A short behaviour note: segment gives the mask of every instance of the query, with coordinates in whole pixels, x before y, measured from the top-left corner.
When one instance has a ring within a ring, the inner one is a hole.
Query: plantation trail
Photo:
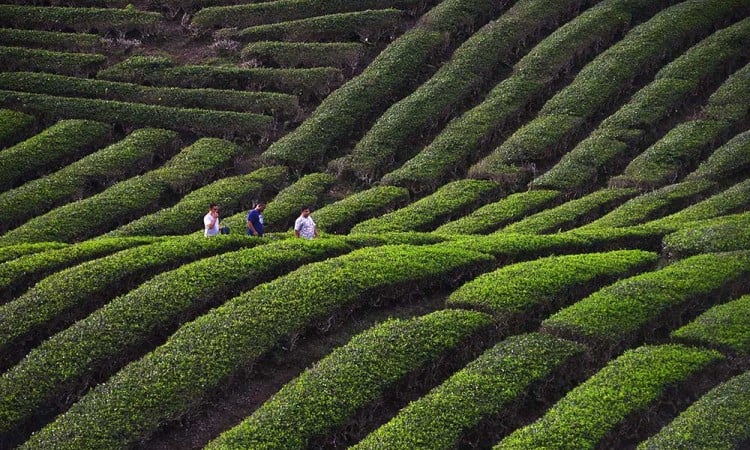
[[[0,209],[7,211],[0,224],[0,449],[397,449],[750,449],[750,0],[135,0],[47,0],[0,3]],[[247,236],[247,215],[253,209],[263,216],[264,237]]]

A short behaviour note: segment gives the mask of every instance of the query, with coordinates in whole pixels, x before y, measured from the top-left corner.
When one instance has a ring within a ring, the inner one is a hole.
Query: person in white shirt
[[[305,206],[301,208],[301,215],[296,220],[294,226],[294,233],[296,237],[300,237],[306,239],[312,239],[318,236],[318,231],[315,223],[310,216],[311,211],[309,207]]]
[[[208,237],[217,235],[220,233],[219,216],[219,211],[218,207],[215,203],[211,203],[209,208],[209,212],[204,216],[204,236]]]

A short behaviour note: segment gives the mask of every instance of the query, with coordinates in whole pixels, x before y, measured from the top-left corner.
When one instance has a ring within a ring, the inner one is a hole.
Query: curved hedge
[[[141,354],[148,339],[157,332],[173,328],[208,305],[214,305],[251,284],[266,280],[296,266],[349,250],[342,241],[329,241],[306,244],[294,241],[216,255],[156,276],[136,289],[113,300],[87,317],[55,335],[30,352],[20,363],[6,372],[0,380],[3,391],[12,395],[4,396],[0,405],[2,431],[6,431],[38,410],[56,393],[74,392],[94,371],[107,372],[106,366],[129,357],[127,352]],[[164,251],[161,256],[178,253],[198,255],[201,249],[205,255],[211,251],[227,250],[245,245],[256,246],[264,241],[247,237],[207,239],[202,237],[188,239],[196,248],[178,250],[187,243],[185,239],[160,244]],[[120,259],[131,264],[140,264],[126,257]],[[140,263],[142,268],[149,263]]]
[[[462,435],[468,430],[473,430],[482,420],[502,412],[521,396],[533,383],[542,382],[558,368],[582,353],[583,347],[572,342],[537,333],[513,336],[491,348],[423,397],[411,403],[389,421],[352,448],[353,450],[378,449],[410,450],[417,449],[434,450],[458,448]]]
[[[448,44],[463,39],[462,31],[475,28],[490,19],[502,5],[474,0],[444,0],[422,16],[416,25],[393,42],[374,59],[365,70],[324,99],[309,118],[293,131],[272,144],[264,153],[267,158],[294,167],[314,167],[325,160],[336,146],[356,129],[363,128],[366,121],[384,109],[396,98],[400,96],[417,80],[421,78],[427,64]]]
[[[436,186],[459,170],[464,171],[468,164],[478,159],[484,148],[491,144],[501,131],[515,125],[517,117],[552,89],[556,80],[588,58],[616,40],[621,30],[627,30],[637,21],[672,2],[668,1],[618,0],[606,0],[591,8],[561,27],[537,45],[514,66],[512,75],[494,87],[486,97],[483,102],[449,123],[441,133],[427,146],[401,167],[382,177],[383,183],[406,186],[413,190],[420,190]]]
[[[613,252],[581,254],[561,256],[552,256],[505,266],[493,272],[484,274],[465,284],[451,294],[445,303],[451,307],[471,308],[491,313],[497,321],[507,324],[515,318],[531,315],[542,310],[549,312],[555,308],[568,304],[587,289],[590,293],[593,286],[609,284],[619,278],[654,267],[659,254],[638,250],[622,250]]]
[[[404,205],[409,199],[409,194],[406,189],[392,186],[376,186],[367,190],[352,194],[334,203],[327,205],[313,213],[312,216],[320,230],[335,233],[346,233],[353,226],[363,220]]]
[[[239,137],[247,139],[254,137],[264,137],[270,133],[273,120],[270,116],[259,114],[161,106],[117,101],[68,97],[0,90],[0,103],[27,111],[32,111],[37,115],[50,117],[56,119],[96,119],[128,126],[152,126],[191,132],[201,135],[221,137]]]
[[[0,152],[0,189],[12,187],[46,172],[50,172],[52,167],[63,165],[91,152],[96,148],[107,142],[111,137],[111,126],[100,122],[81,120],[64,120],[53,125],[36,135],[26,140]]]
[[[555,232],[563,228],[571,228],[584,221],[590,220],[592,216],[597,217],[614,208],[635,195],[637,191],[633,189],[601,189],[576,200],[571,200],[558,206],[544,210],[507,226],[495,233],[534,233],[538,234]]]
[[[543,0],[519,0],[501,15],[474,33],[452,53],[451,57],[435,74],[412,93],[389,107],[358,143],[347,158],[346,166],[361,179],[370,182],[378,179],[395,165],[414,154],[414,138],[427,133],[429,128],[436,128],[440,122],[455,114],[471,96],[479,95],[490,80],[499,78],[503,71],[516,57],[519,47],[525,46],[566,18],[587,2],[582,0],[568,0],[551,3]]]
[[[440,226],[434,232],[449,234],[486,234],[512,222],[546,207],[559,198],[560,192],[551,190],[534,190],[510,195],[497,202],[488,204],[479,208],[468,215]]]
[[[579,191],[586,191],[608,173],[617,173],[645,142],[651,141],[658,134],[660,125],[682,107],[694,95],[705,89],[705,85],[722,79],[725,73],[739,61],[746,59],[750,42],[750,19],[745,20],[718,31],[689,49],[658,72],[655,80],[634,94],[630,101],[602,122],[595,131],[564,156],[556,165],[533,181],[530,186]]]
[[[95,73],[106,61],[106,57],[100,54],[80,53],[61,52],[38,49],[32,49],[20,47],[10,47],[0,46],[0,63],[5,71],[46,72],[74,76],[89,76]]]
[[[19,290],[32,284],[44,276],[91,259],[95,259],[127,248],[152,243],[161,238],[145,237],[137,237],[135,238],[108,238],[85,241],[74,245],[63,244],[62,248],[56,248],[60,243],[41,242],[37,244],[17,244],[26,246],[35,245],[51,246],[51,248],[25,255],[4,263],[0,267],[0,290],[2,300],[7,300]],[[3,250],[17,247],[16,246],[0,247]]]
[[[209,205],[215,202],[219,207],[223,216],[245,211],[255,205],[263,196],[267,192],[276,192],[280,184],[286,180],[287,174],[286,168],[282,166],[272,166],[258,169],[249,174],[223,178],[187,194],[176,204],[148,215],[143,216],[113,231],[108,235],[119,236],[152,235],[171,235],[188,234],[200,229],[200,225]]]
[[[69,244],[56,242],[41,242],[39,243],[26,243],[0,247],[0,263],[2,263],[19,258],[20,257],[45,251],[50,250],[63,248],[69,246]]]
[[[700,179],[705,179],[715,181],[720,181],[747,173],[750,168],[750,131],[746,131],[735,136],[725,144],[717,149],[709,156],[707,160],[702,162],[699,167],[685,178],[688,182]]]
[[[0,149],[15,143],[20,139],[24,137],[30,132],[35,119],[31,116],[18,111],[6,109],[0,109]]]
[[[679,345],[662,345],[658,346],[645,346],[626,351],[623,355],[614,360],[589,379],[569,392],[537,421],[512,433],[495,446],[493,450],[510,449],[549,448],[579,450],[596,448],[599,441],[620,422],[630,414],[644,409],[661,398],[669,386],[679,383],[685,383],[690,377],[723,358],[721,354],[715,351],[687,347]]]
[[[664,249],[665,253],[674,257],[686,256],[709,252],[743,250],[750,250],[750,211],[745,213],[718,218],[689,225],[678,231],[669,235],[664,238]]]
[[[216,38],[226,38],[244,41],[261,41],[265,40],[286,41],[330,41],[335,42],[357,40],[368,42],[378,41],[381,37],[396,35],[399,30],[405,12],[392,8],[360,11],[346,13],[338,13],[284,22],[259,25],[239,30],[230,29],[216,31]]]
[[[554,314],[543,322],[543,328],[565,335],[571,335],[599,344],[619,346],[630,342],[646,331],[644,327],[660,318],[669,311],[689,307],[691,302],[698,300],[704,305],[719,297],[730,295],[735,291],[747,289],[750,272],[750,251],[727,253],[711,253],[680,260],[660,270],[636,276],[619,281]]]
[[[0,45],[21,47],[38,48],[50,50],[65,51],[94,52],[100,47],[100,39],[97,35],[81,33],[70,33],[47,31],[14,29],[10,28],[0,28]]]
[[[121,292],[158,273],[181,265],[197,259],[247,246],[253,246],[257,244],[241,236],[232,238],[206,239],[202,236],[180,239],[171,239],[147,245],[142,245],[89,261],[55,273],[43,279],[22,295],[0,307],[0,352],[5,352],[20,338],[40,329],[42,334],[49,335],[44,330],[45,326],[67,314],[61,323],[71,323],[95,305],[101,304]]]
[[[195,28],[202,29],[216,27],[247,27],[260,24],[281,22],[329,14],[390,7],[402,9],[420,7],[420,0],[277,0],[272,1],[249,4],[203,8],[194,15],[190,25]],[[427,2],[428,6],[435,0]]]
[[[106,80],[161,86],[171,86],[187,88],[208,88],[258,91],[263,90],[280,92],[297,95],[303,100],[312,97],[326,95],[341,82],[343,76],[340,70],[332,68],[291,69],[257,68],[246,69],[233,66],[178,65],[168,57],[134,56],[98,72],[97,77]]]
[[[748,11],[748,5],[742,0],[688,0],[666,9],[645,23],[635,28],[616,44],[605,51],[579,72],[573,82],[547,101],[536,118],[522,127],[491,153],[469,170],[471,177],[503,180],[513,186],[525,182],[534,171],[534,164],[545,164],[552,158],[560,156],[568,151],[568,145],[578,139],[588,123],[609,106],[618,102],[632,87],[637,79],[655,71],[665,60],[678,53],[694,40],[711,32],[718,24],[739,17]]]
[[[238,425],[225,432],[206,446],[207,449],[251,448],[256,449],[305,449],[310,440],[343,423],[357,411],[374,401],[399,380],[441,356],[456,349],[478,332],[489,327],[492,321],[490,317],[482,313],[456,310],[444,310],[407,320],[391,319],[355,336],[345,345],[336,349],[286,385]]]
[[[639,445],[638,450],[669,448],[685,448],[713,450],[730,450],[740,448],[750,439],[750,423],[746,420],[750,412],[750,391],[747,387],[750,382],[750,371],[735,377],[711,390],[691,405],[672,422],[663,428],[658,433]]]
[[[746,210],[750,207],[750,178],[733,186],[706,199],[691,205],[679,211],[665,217],[645,223],[645,226],[649,228],[659,228],[667,230],[676,230],[683,227],[690,222],[702,221]]]
[[[190,89],[170,87],[153,87],[119,82],[25,72],[0,73],[0,89],[59,96],[92,98],[184,108],[192,108],[210,110],[226,110],[238,112],[253,112],[288,117],[292,117],[300,111],[297,99],[292,95],[270,92],[250,92],[231,90],[209,89]]]
[[[688,324],[671,333],[671,337],[678,340],[691,342],[728,349],[743,355],[750,355],[750,295],[746,295],[738,299],[722,304],[713,307]]]
[[[351,233],[376,233],[392,231],[422,231],[432,229],[439,220],[449,220],[453,217],[462,215],[466,210],[470,210],[481,204],[494,199],[498,194],[498,186],[492,182],[481,180],[459,180],[445,185],[432,194],[395,211],[359,223],[352,228]]]
[[[453,247],[423,246],[388,246],[371,249],[358,250],[347,255],[308,265],[231,300],[221,307],[184,326],[169,338],[167,342],[140,360],[130,364],[104,384],[93,389],[69,410],[43,429],[23,445],[26,449],[52,446],[79,447],[120,447],[135,442],[151,433],[166,420],[179,414],[198,402],[231,374],[262,355],[282,337],[305,328],[313,321],[359,303],[386,295],[403,296],[403,286],[434,285],[451,273],[468,270],[493,262],[488,255]]]
[[[0,245],[21,242],[36,242],[48,240],[56,240],[66,242],[84,239],[103,233],[143,215],[157,210],[173,197],[209,181],[216,172],[227,165],[241,152],[241,148],[229,142],[218,139],[203,138],[183,149],[160,168],[118,183],[95,195],[57,208],[43,215],[33,218],[21,226],[10,231],[0,238]]]
[[[147,12],[129,8],[122,9],[114,8],[93,8],[41,6],[0,5],[0,26],[4,27],[63,31],[70,28],[78,32],[88,32],[95,29],[102,33],[108,30],[114,30],[123,34],[130,31],[137,30],[148,33],[156,30],[161,20],[161,14],[154,12]]]
[[[601,227],[606,228],[630,226],[658,218],[689,205],[711,193],[716,187],[715,183],[707,181],[692,181],[679,183],[667,186],[657,190],[645,193],[631,199],[602,217],[586,225],[586,227]]]
[[[135,175],[149,166],[154,157],[171,154],[177,137],[176,133],[165,130],[144,128],[136,130],[125,138],[101,150],[95,152],[51,174],[28,182],[14,189],[0,193],[0,209],[14,210],[14,214],[8,217],[0,227],[0,232],[20,225],[30,218],[46,212],[68,201],[84,197],[102,187]]]
[[[244,47],[241,53],[242,60],[255,60],[264,66],[277,67],[294,67],[298,68],[323,67],[336,67],[342,69],[348,69],[352,71],[358,67],[367,54],[367,49],[362,43],[350,42],[335,42],[331,43],[311,42],[294,42],[262,41],[251,43]]]

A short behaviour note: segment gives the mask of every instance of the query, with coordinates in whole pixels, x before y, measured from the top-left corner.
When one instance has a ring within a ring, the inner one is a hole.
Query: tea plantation
[[[572,449],[750,449],[750,0],[132,0],[1,0],[0,13],[0,449]],[[292,228],[303,206],[311,207],[319,237],[296,238]],[[214,202],[229,233],[204,238],[203,217]],[[264,201],[264,237],[248,236],[245,216]]]

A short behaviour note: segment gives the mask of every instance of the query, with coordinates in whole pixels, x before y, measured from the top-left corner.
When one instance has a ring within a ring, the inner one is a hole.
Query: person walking
[[[315,223],[310,216],[311,211],[310,207],[305,206],[301,208],[301,216],[297,218],[294,225],[294,233],[296,237],[300,237],[306,239],[312,239],[318,237],[318,231]]]
[[[225,226],[226,227],[220,227],[219,218],[219,208],[215,203],[211,203],[209,207],[209,211],[204,217],[204,236],[208,237],[215,236],[219,234],[230,234],[230,228]]]
[[[204,236],[208,237],[217,235],[220,233],[219,212],[219,208],[215,203],[211,203],[209,207],[209,211],[204,217]]]
[[[264,232],[264,219],[262,213],[266,206],[266,202],[259,202],[254,208],[249,211],[247,218],[247,234],[253,236],[262,237]]]

